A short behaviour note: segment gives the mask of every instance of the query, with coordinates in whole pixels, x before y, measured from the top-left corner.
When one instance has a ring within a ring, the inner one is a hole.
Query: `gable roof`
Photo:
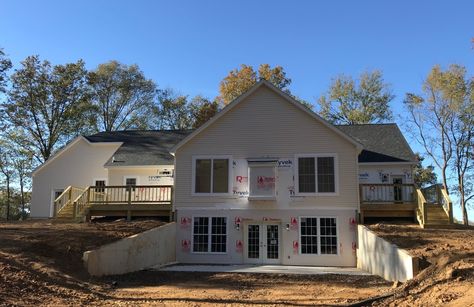
[[[102,132],[85,137],[89,142],[94,143],[123,142],[123,143],[109,159],[105,164],[104,167],[125,166],[167,165],[174,165],[174,158],[170,153],[170,149],[189,134],[192,130],[153,130],[147,131],[131,130],[129,131],[124,131]]]
[[[288,102],[309,115],[324,126],[328,128],[358,148],[359,151],[362,150],[362,145],[347,134],[338,129],[311,110],[304,106],[302,104],[286,93],[279,89],[269,82],[265,80],[261,80],[254,85],[254,86],[231,102],[222,110],[216,115],[186,137],[170,150],[173,155],[178,149],[189,141],[231,110],[261,87],[265,86],[284,99]]]
[[[364,148],[358,158],[360,163],[394,162],[416,162],[415,155],[398,127],[395,123],[391,123],[387,124],[373,124],[351,125],[337,125],[336,127],[362,144]]]

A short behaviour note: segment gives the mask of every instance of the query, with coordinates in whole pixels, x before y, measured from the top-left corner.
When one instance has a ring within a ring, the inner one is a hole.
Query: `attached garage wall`
[[[45,218],[52,217],[53,211],[53,191],[56,189],[63,189],[71,185],[81,187],[92,185],[94,178],[107,178],[108,174],[106,169],[103,166],[118,148],[120,144],[94,144],[88,143],[85,139],[79,138],[61,152],[46,165],[37,171],[33,176],[33,183],[31,212],[30,216],[33,218]]]

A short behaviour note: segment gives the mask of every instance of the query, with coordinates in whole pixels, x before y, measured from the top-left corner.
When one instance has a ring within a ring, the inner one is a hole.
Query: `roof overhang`
[[[375,166],[380,165],[415,165],[418,163],[414,161],[402,161],[400,162],[359,162],[359,165]]]
[[[119,165],[105,166],[104,164],[104,168],[109,169],[153,169],[167,167],[174,167],[174,164],[162,164],[158,165]]]

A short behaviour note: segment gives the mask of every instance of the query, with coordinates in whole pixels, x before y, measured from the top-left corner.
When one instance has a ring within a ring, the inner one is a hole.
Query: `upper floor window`
[[[276,195],[276,191],[275,187],[276,181],[276,164],[277,160],[263,159],[256,160],[248,160],[249,172],[249,199],[255,198],[256,199],[274,199]]]
[[[208,194],[229,193],[230,173],[230,158],[219,157],[204,157],[194,158],[194,193],[201,194]]]
[[[336,155],[299,155],[297,158],[297,172],[296,181],[297,190],[299,194],[336,193],[337,189]]]

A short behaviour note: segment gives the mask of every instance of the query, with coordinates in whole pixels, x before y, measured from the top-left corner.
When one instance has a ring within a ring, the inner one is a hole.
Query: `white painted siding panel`
[[[160,175],[160,171],[169,171],[173,173],[174,165],[169,165],[167,166],[151,166],[147,168],[109,168],[109,174],[108,185],[116,186],[120,186],[125,184],[124,177],[137,177],[137,185],[173,185],[173,177]]]
[[[176,208],[185,207],[206,206],[210,207],[265,208],[286,208],[323,206],[328,207],[349,207],[358,208],[358,178],[357,151],[355,146],[304,112],[295,107],[266,87],[261,87],[257,91],[248,97],[232,110],[187,143],[176,152],[176,193],[175,204]],[[293,159],[295,154],[305,153],[334,153],[338,155],[339,181],[339,196],[299,197],[290,197],[288,186],[293,184],[293,172],[281,173],[277,179],[278,191],[277,201],[248,202],[246,198],[226,197],[212,197],[192,196],[192,155],[232,155],[234,159],[242,159],[262,157],[288,158]]]
[[[33,182],[31,212],[31,217],[36,218],[52,217],[52,207],[53,189],[64,189],[70,185],[81,187],[92,185],[94,178],[107,178],[107,170],[103,166],[112,155],[118,149],[119,145],[92,145],[81,139],[66,151],[55,158],[51,163],[40,170],[33,176]]]

